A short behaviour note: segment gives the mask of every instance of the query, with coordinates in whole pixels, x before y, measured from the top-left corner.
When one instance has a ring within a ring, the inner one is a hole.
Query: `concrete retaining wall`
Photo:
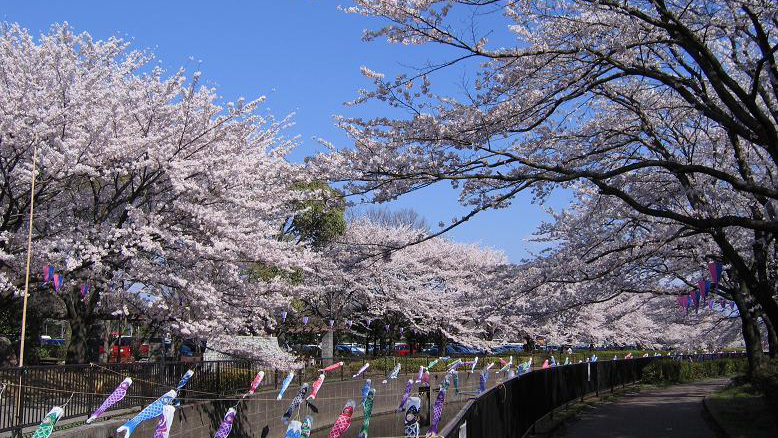
[[[258,438],[266,424],[270,429],[270,438],[283,436],[287,428],[280,419],[300,387],[296,385],[289,387],[281,401],[276,400],[277,392],[268,391],[256,394],[241,404],[230,438]],[[340,413],[347,400],[352,398],[357,404],[352,425],[345,437],[356,435],[362,423],[361,392],[365,380],[325,381],[313,403],[319,410],[314,423],[315,437],[324,437]],[[231,400],[207,401],[177,407],[170,438],[211,438],[226,412],[235,402]],[[409,378],[416,378],[409,374],[382,384],[378,378],[373,378],[373,387],[377,389],[371,424],[371,436],[396,436],[402,433],[402,414],[394,414]],[[55,438],[103,438],[116,437],[116,429],[135,413],[126,414],[103,422],[54,432]],[[441,425],[445,423],[446,417],[453,416],[468,398],[467,394],[456,394],[452,386],[447,395],[447,405]],[[140,424],[132,436],[136,438],[152,438],[157,420],[149,420]],[[460,390],[473,392],[478,385],[478,375],[460,372]],[[437,388],[436,382],[442,375],[433,375],[433,388]],[[374,427],[387,432],[379,435],[372,432]],[[498,379],[491,373],[491,385],[495,384]],[[305,414],[305,403],[300,411],[300,420]],[[414,385],[413,394],[418,392],[418,385]],[[431,397],[433,403],[436,395],[434,390]]]

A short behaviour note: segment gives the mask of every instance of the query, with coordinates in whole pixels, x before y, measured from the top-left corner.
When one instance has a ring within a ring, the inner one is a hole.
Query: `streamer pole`
[[[34,200],[35,190],[37,155],[37,140],[33,144],[32,175],[30,201],[29,224],[26,269],[25,286],[23,300],[23,308],[21,326],[21,333],[19,359],[19,368],[23,367],[24,363],[26,328],[26,318],[28,301],[30,276],[31,256],[32,252],[31,243],[33,228]]]
[[[18,365],[21,369],[24,365],[25,341],[26,333],[26,317],[28,301],[31,258],[31,244],[33,225],[34,204],[37,157],[37,139],[33,139],[33,146],[32,172],[31,181],[30,206],[27,255],[25,281],[25,286],[23,298],[23,308],[21,326],[21,333]],[[16,394],[16,406],[19,424],[21,424],[23,416],[21,389],[23,382],[23,373],[19,372],[19,385],[20,389]],[[14,436],[21,436],[21,429],[14,430]]]

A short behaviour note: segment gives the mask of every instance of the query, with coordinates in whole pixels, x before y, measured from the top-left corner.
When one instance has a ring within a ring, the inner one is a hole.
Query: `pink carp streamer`
[[[504,366],[497,372],[500,373],[505,372],[509,370],[512,366],[513,362],[513,357],[511,356],[509,361],[507,362],[502,359],[500,359],[501,362]]]
[[[360,368],[356,374],[351,377],[354,378],[354,379],[361,375],[361,374],[367,370],[371,363],[367,362]]]
[[[225,416],[214,436],[214,438],[227,438],[229,435],[232,429],[236,414],[236,408],[230,408],[225,415]]]
[[[308,396],[306,400],[313,400],[316,398],[317,394],[325,379],[325,374],[323,373],[319,375],[319,376],[312,384],[312,391],[310,395]]]
[[[128,377],[124,379],[94,413],[85,422],[89,424],[100,416],[109,408],[123,399],[132,383],[132,379]]]
[[[160,417],[160,420],[154,433],[153,438],[169,438],[175,411],[175,407],[171,405],[167,405],[163,407],[163,411]]]
[[[264,371],[259,371],[253,380],[251,384],[251,386],[247,394],[247,395],[251,395],[255,393],[262,381],[265,375]]]
[[[336,369],[340,367],[345,363],[341,361],[328,366],[324,368],[319,370],[321,372],[331,371]]]
[[[345,405],[339,417],[338,417],[329,433],[327,438],[339,438],[343,435],[350,425],[354,408],[356,404],[354,400],[349,399]]]

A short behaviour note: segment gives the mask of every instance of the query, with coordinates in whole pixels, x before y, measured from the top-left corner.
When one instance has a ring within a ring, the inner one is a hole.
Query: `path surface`
[[[614,402],[597,407],[582,414],[580,419],[569,424],[561,437],[569,438],[717,438],[716,434],[703,417],[702,398],[727,384],[730,379],[714,379],[669,387],[669,388],[647,390],[623,396]]]

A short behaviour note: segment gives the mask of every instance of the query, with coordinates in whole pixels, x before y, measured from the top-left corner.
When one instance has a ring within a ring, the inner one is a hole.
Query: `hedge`
[[[643,381],[648,383],[663,384],[669,384],[680,383],[709,378],[735,375],[747,372],[748,363],[746,358],[726,358],[722,359],[701,361],[678,360],[666,359],[654,361],[643,370]]]

